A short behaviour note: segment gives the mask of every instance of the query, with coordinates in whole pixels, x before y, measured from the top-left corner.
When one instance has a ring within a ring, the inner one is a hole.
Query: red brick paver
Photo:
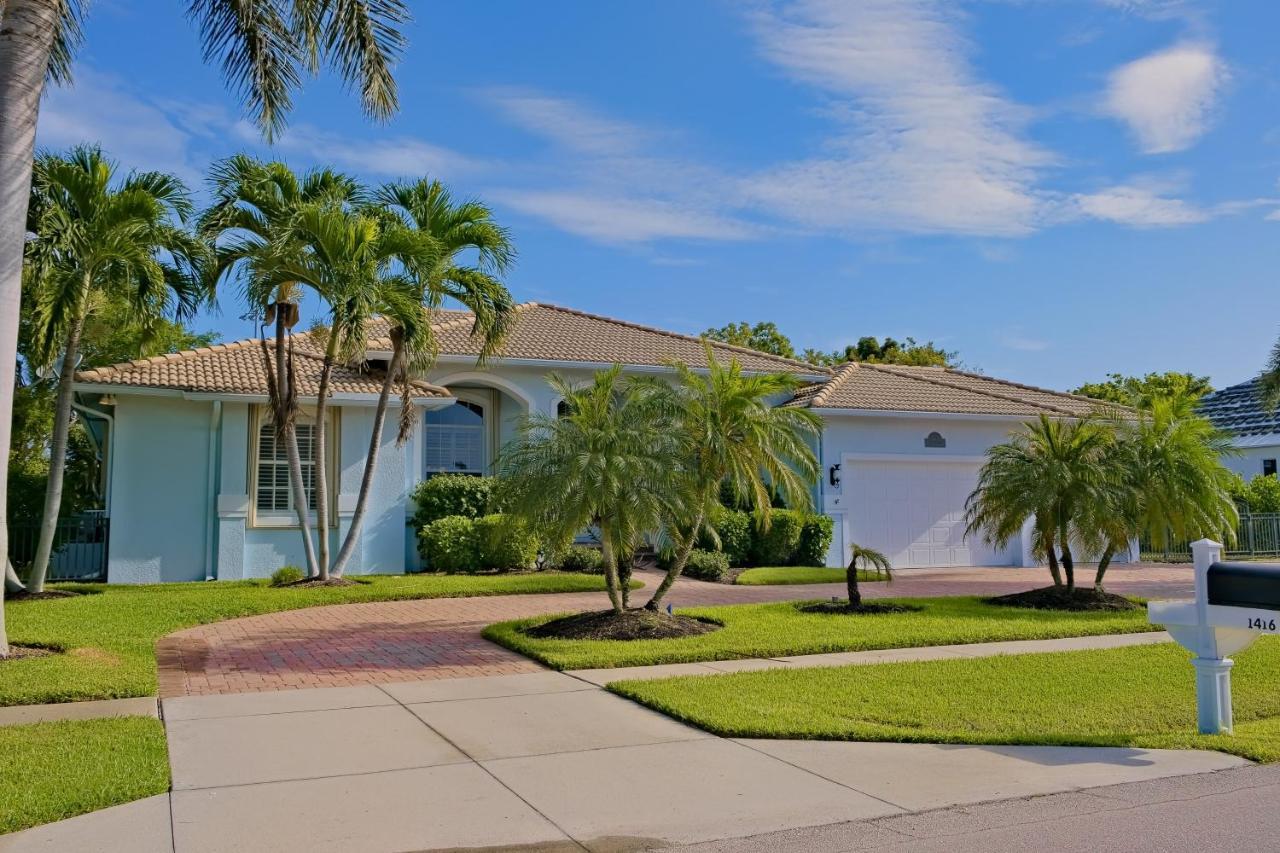
[[[160,696],[166,697],[352,685],[529,672],[543,667],[480,637],[481,628],[493,622],[556,612],[603,608],[606,603],[603,593],[570,593],[364,603],[311,608],[236,619],[185,630],[162,638],[157,645]],[[901,570],[893,584],[867,584],[863,589],[866,597],[998,594],[1043,586],[1049,578],[1045,569],[988,569]],[[843,585],[745,587],[680,580],[670,595],[675,606],[763,602],[842,595]],[[1190,597],[1192,588],[1191,569],[1185,566],[1115,566],[1108,574],[1109,590],[1148,597]],[[1084,570],[1080,580],[1091,583],[1092,570]]]

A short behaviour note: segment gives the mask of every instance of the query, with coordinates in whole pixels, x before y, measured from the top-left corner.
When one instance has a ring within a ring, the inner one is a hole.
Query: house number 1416
[[[1248,625],[1249,629],[1272,631],[1276,630],[1277,623],[1275,619],[1266,619],[1259,617],[1253,617],[1248,619]]]

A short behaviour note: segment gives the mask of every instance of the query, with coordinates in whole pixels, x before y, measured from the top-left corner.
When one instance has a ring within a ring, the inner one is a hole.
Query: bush
[[[834,522],[831,517],[819,514],[811,514],[804,517],[798,545],[794,557],[793,565],[820,567],[825,566],[834,531]]]
[[[1233,496],[1245,503],[1250,513],[1269,513],[1280,512],[1280,479],[1272,475],[1257,475],[1246,484],[1242,484],[1232,491],[1236,492]]]
[[[753,519],[755,536],[752,551],[752,557],[756,566],[782,566],[791,565],[799,546],[805,516],[795,510],[775,509],[770,513],[770,523],[767,529],[761,528],[759,512],[755,514]]]
[[[480,566],[486,569],[511,570],[526,570],[534,568],[537,561],[540,544],[536,535],[529,531],[526,525],[516,519],[499,514],[489,514],[473,521]]]
[[[430,570],[448,572],[475,572],[480,568],[479,543],[475,521],[467,517],[455,515],[434,520],[420,529],[418,538],[420,553]]]
[[[698,547],[708,550],[718,550],[724,553],[731,567],[739,567],[748,565],[751,557],[752,545],[752,520],[750,514],[736,510],[726,509],[717,513],[712,525],[720,541],[718,549],[709,535],[704,534],[699,538]]]
[[[701,580],[716,582],[723,580],[728,574],[730,568],[729,561],[723,552],[698,549],[694,548],[691,552],[683,572],[686,576]]]
[[[591,547],[574,545],[569,547],[565,552],[557,557],[553,563],[554,567],[564,572],[577,572],[589,574],[603,574],[603,556],[600,550]]]
[[[299,567],[290,565],[286,565],[272,573],[270,577],[270,585],[273,587],[282,587],[302,580],[306,577],[306,573]]]
[[[483,516],[489,512],[494,481],[493,477],[478,477],[459,474],[446,474],[432,477],[419,483],[411,495],[416,507],[414,518],[414,527],[420,529],[435,521],[446,517],[457,516],[473,519]]]

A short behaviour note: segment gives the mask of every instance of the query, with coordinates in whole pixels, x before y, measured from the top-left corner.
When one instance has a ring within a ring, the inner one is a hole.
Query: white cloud
[[[699,240],[742,240],[756,233],[751,226],[703,209],[683,207],[677,202],[663,199],[598,195],[572,192],[507,190],[496,195],[499,201],[526,214],[545,219],[563,230],[605,243],[640,243],[673,238]]]
[[[1212,213],[1180,199],[1161,194],[1159,188],[1137,184],[1113,186],[1093,193],[1072,196],[1072,203],[1079,212],[1087,217],[1140,228],[1171,227],[1199,223],[1212,218]]]
[[[1229,77],[1226,66],[1210,45],[1202,43],[1183,43],[1131,62],[1113,71],[1110,76],[1104,98],[1103,112],[1126,122],[1144,153],[1167,153],[1186,149],[1195,143],[1208,129],[1216,99]]]
[[[825,230],[882,229],[914,232],[992,235],[1021,235],[1035,229],[1042,200],[1034,186],[1040,170],[1054,161],[1051,154],[1022,136],[1026,112],[976,76],[968,57],[971,47],[959,33],[951,7],[928,0],[862,0],[856,4],[834,0],[803,0],[753,13],[753,30],[763,55],[795,80],[817,87],[831,97],[839,128],[827,146],[830,153],[783,165],[751,178],[743,190],[761,207],[806,226]]]
[[[325,131],[310,125],[298,125],[287,129],[274,146],[277,153],[304,157],[310,160],[369,175],[411,178],[427,176],[447,178],[484,169],[484,164],[450,149],[407,136],[358,139]],[[257,130],[245,122],[239,124],[239,134],[249,142],[258,142]]]
[[[529,89],[513,88],[495,88],[482,91],[484,99],[498,108],[508,120],[530,132],[543,137],[567,149],[600,156],[620,156],[636,154],[656,136],[650,131],[632,123],[605,117],[574,101]]]

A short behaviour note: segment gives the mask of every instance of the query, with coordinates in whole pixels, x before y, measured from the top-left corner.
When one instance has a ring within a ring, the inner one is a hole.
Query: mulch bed
[[[1086,611],[1126,611],[1142,609],[1143,605],[1123,596],[1089,587],[1085,588],[1077,587],[1069,592],[1065,586],[1051,586],[1034,590],[982,599],[986,603],[1003,606],[1045,610]]]
[[[9,655],[5,657],[0,657],[0,663],[24,659],[49,656],[54,655],[60,652],[57,650],[44,647],[10,644],[9,649]]]
[[[919,612],[925,608],[919,606],[893,603],[871,602],[864,602],[855,607],[849,605],[847,601],[822,602],[805,605],[798,607],[802,612],[835,615],[859,615]]]
[[[82,593],[66,590],[46,590],[39,593],[33,593],[25,590],[20,592],[10,593],[6,593],[5,598],[7,602],[36,601],[41,600],[75,597],[80,596]]]
[[[619,640],[666,639],[701,635],[716,631],[723,626],[711,621],[638,609],[619,614],[612,611],[582,613],[560,618],[526,629],[525,633],[531,637],[548,639],[599,640]]]
[[[282,588],[305,588],[328,587],[348,587],[356,585],[361,582],[343,577],[341,578],[331,578],[326,580],[322,580],[318,578],[305,578],[301,580],[282,585]]]

